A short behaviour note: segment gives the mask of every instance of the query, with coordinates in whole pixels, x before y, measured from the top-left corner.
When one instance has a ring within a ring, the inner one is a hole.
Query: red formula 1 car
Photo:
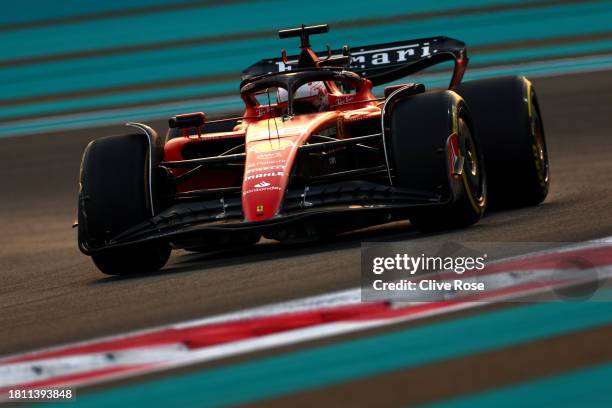
[[[282,241],[308,240],[395,219],[409,219],[416,228],[427,231],[464,227],[479,221],[487,204],[508,207],[539,204],[547,194],[549,184],[547,155],[542,122],[534,87],[525,77],[505,77],[460,83],[468,62],[465,44],[444,36],[316,53],[310,48],[309,35],[327,32],[326,24],[280,31],[280,38],[300,37],[300,55],[260,61],[244,71],[239,93],[246,107],[242,117],[208,121],[204,112],[184,114],[171,118],[165,140],[146,124],[128,123],[136,131],[129,135],[100,138],[90,143],[83,154],[78,205],[78,240],[81,251],[90,256],[101,271],[108,274],[126,274],[157,270],[167,262],[172,248],[200,250],[257,243],[261,236]],[[455,61],[449,90],[429,91],[421,84],[408,83],[385,87],[383,96],[373,95],[372,86],[390,83],[444,61]]]

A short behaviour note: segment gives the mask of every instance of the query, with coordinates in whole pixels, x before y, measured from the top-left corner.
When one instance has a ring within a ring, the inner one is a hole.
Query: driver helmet
[[[327,89],[323,81],[312,81],[304,84],[297,89],[294,96],[294,110],[298,113],[312,113],[326,111],[329,105],[328,94]],[[278,103],[283,103],[288,101],[288,94],[286,90],[282,88],[278,88],[277,95],[277,99]]]

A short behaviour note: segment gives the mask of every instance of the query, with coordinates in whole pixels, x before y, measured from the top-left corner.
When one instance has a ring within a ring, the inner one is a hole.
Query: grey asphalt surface
[[[108,277],[98,272],[89,259],[78,252],[75,231],[71,227],[75,214],[78,170],[82,150],[92,138],[125,131],[120,126],[0,139],[0,306],[0,355],[143,328],[304,296],[357,286],[359,282],[359,247],[362,240],[408,240],[419,239],[489,241],[580,241],[612,235],[612,133],[611,129],[612,71],[534,79],[545,123],[551,164],[552,187],[547,202],[537,207],[490,214],[478,225],[464,230],[429,236],[416,233],[406,221],[343,236],[329,243],[294,246],[283,246],[273,242],[260,243],[251,250],[203,255],[177,251],[166,268],[159,273],[129,278]],[[152,122],[161,131],[165,131],[165,121]]]

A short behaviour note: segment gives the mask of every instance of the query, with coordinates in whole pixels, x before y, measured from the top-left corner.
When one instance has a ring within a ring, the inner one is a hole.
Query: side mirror
[[[189,128],[197,128],[199,129],[205,124],[206,118],[205,114],[202,112],[195,112],[197,113],[192,113],[177,115],[169,119],[169,127],[182,129]]]

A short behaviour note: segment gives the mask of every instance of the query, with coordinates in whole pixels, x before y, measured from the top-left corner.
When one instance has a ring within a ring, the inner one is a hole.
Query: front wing
[[[225,242],[233,235],[250,233],[273,237],[284,236],[289,230],[303,228],[304,225],[330,225],[343,226],[345,230],[363,227],[394,219],[398,216],[407,214],[411,209],[444,205],[448,203],[440,194],[424,191],[409,190],[365,181],[348,181],[322,185],[311,186],[306,190],[290,190],[286,192],[281,213],[272,219],[250,222],[244,220],[240,195],[213,199],[180,203],[175,204],[153,217],[127,230],[101,245],[80,242],[80,251],[89,255],[105,250],[154,241],[169,241],[177,247],[195,247],[205,245],[210,242]]]

